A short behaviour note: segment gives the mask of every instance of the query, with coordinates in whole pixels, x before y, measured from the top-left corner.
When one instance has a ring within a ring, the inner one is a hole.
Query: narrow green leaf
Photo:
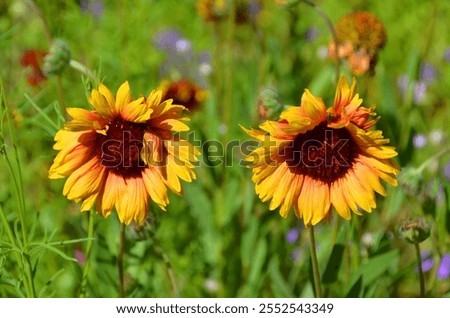
[[[269,267],[269,275],[272,282],[273,283],[272,288],[275,294],[275,297],[290,298],[294,297],[293,291],[291,289],[288,284],[283,277],[279,270],[279,261],[278,257],[274,257],[270,262]]]
[[[324,284],[331,284],[337,281],[339,270],[342,263],[343,255],[345,247],[344,245],[340,244],[335,244],[333,247],[332,251],[325,270],[322,280]]]

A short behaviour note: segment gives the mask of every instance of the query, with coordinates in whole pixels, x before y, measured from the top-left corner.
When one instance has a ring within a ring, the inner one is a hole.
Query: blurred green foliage
[[[228,166],[208,163],[208,155],[214,151],[205,141],[216,140],[225,146],[228,141],[248,139],[238,126],[258,126],[258,97],[261,90],[270,87],[276,91],[282,104],[297,105],[305,87],[331,105],[335,90],[334,62],[326,58],[326,48],[331,38],[324,21],[313,8],[303,3],[290,7],[282,7],[269,0],[261,1],[259,14],[243,23],[236,23],[232,16],[218,22],[205,22],[196,11],[195,1],[182,0],[90,1],[104,4],[99,16],[92,6],[83,11],[79,1],[34,1],[7,0],[0,3],[0,59],[3,96],[1,142],[3,158],[0,162],[0,211],[4,217],[0,226],[0,296],[5,297],[37,296],[44,297],[77,297],[80,289],[83,265],[81,259],[87,244],[87,213],[79,213],[79,205],[68,200],[62,194],[63,180],[49,180],[46,174],[56,153],[52,150],[54,133],[65,123],[61,107],[89,107],[86,98],[92,82],[72,68],[66,68],[60,76],[51,76],[37,86],[30,86],[26,78],[31,70],[20,65],[21,55],[28,49],[49,51],[49,37],[64,39],[69,44],[72,58],[94,70],[101,80],[114,91],[127,79],[135,96],[146,95],[162,81],[161,66],[171,58],[155,44],[155,36],[162,31],[175,28],[188,40],[194,53],[207,52],[212,56],[212,73],[206,77],[210,97],[202,108],[191,114],[192,138],[202,141],[203,163],[196,169],[197,181],[184,185],[184,196],[171,195],[167,214],[152,204],[149,222],[142,228],[131,226],[126,228],[125,277],[126,296],[132,297],[313,297],[313,291],[307,234],[293,214],[284,220],[256,197],[250,171],[242,165],[243,154],[237,149],[224,148]],[[443,57],[450,44],[448,25],[450,2],[445,0],[341,1],[317,1],[333,22],[343,15],[356,10],[367,10],[378,16],[387,30],[387,44],[380,54],[374,75],[359,75],[357,90],[367,106],[374,104],[382,117],[377,126],[399,151],[398,162],[402,168],[399,188],[388,188],[388,198],[378,198],[378,207],[371,215],[355,216],[349,223],[334,216],[316,228],[318,255],[326,297],[414,297],[419,294],[414,248],[400,239],[396,231],[402,221],[414,216],[426,216],[432,224],[431,238],[422,243],[422,250],[430,251],[435,264],[426,273],[427,295],[433,297],[450,296],[450,280],[436,277],[442,255],[450,252],[450,186],[443,170],[449,161],[450,76],[450,62]],[[106,219],[96,215],[93,248],[87,288],[87,297],[118,297],[117,254],[121,228],[115,214]],[[426,83],[426,91],[419,101],[416,95],[424,62],[433,66],[436,78]],[[419,133],[429,142],[419,148],[413,144]],[[289,242],[285,235],[293,229],[299,233],[295,242]],[[349,78],[353,76],[344,62],[340,71]],[[410,80],[403,89],[397,85],[402,76]],[[196,68],[197,62],[190,60],[185,67]]]

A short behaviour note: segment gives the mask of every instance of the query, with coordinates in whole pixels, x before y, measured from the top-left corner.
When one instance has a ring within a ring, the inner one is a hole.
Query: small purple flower
[[[298,260],[302,255],[302,254],[301,250],[297,248],[297,249],[294,250],[291,254],[291,259],[294,261]]]
[[[442,182],[439,182],[436,194],[436,203],[437,205],[441,205],[444,201],[445,200],[444,189]]]
[[[421,134],[416,134],[413,138],[413,145],[416,149],[420,149],[425,147],[427,143],[427,139],[425,135]]]
[[[423,272],[427,272],[431,270],[434,264],[434,259],[432,258],[431,251],[429,250],[425,250],[427,251],[422,252],[421,256],[422,262],[422,268]],[[418,271],[417,267],[416,270],[417,271]]]
[[[81,11],[85,13],[90,13],[93,17],[97,19],[100,18],[103,13],[104,9],[104,5],[103,0],[81,0],[80,7]]]
[[[75,249],[74,254],[74,256],[77,261],[80,265],[84,265],[86,261],[86,257],[84,253],[81,251],[77,249]]]
[[[252,0],[254,1],[250,1],[250,2],[248,5],[248,13],[251,18],[254,19],[257,17],[261,10],[261,4],[259,0]]]
[[[450,182],[450,161],[448,161],[444,168],[444,175],[446,179],[446,180]]]
[[[422,81],[430,83],[434,81],[436,81],[435,80],[437,76],[437,71],[435,67],[431,64],[426,62],[424,62],[421,67],[420,72],[420,81]]]
[[[445,51],[444,52],[443,57],[445,62],[450,62],[450,47],[447,47]]]
[[[190,51],[192,47],[191,42],[188,40],[184,38],[181,38],[177,40],[175,44],[176,51],[179,53],[185,53]]]
[[[415,83],[414,84],[414,93],[413,97],[415,104],[420,104],[424,101],[427,90],[427,84],[423,81],[419,81]]]
[[[304,35],[307,42],[312,42],[317,39],[320,34],[320,32],[318,28],[314,27],[308,27],[306,31],[305,30],[305,35]]]
[[[437,275],[438,278],[442,280],[447,279],[450,277],[450,254],[447,253],[443,255],[441,262],[438,268]]]
[[[289,230],[287,234],[286,235],[286,240],[289,242],[287,243],[294,244],[296,242],[299,236],[299,232],[297,228],[292,228],[294,229]]]
[[[175,29],[169,29],[161,31],[160,31],[156,33],[153,39],[153,41],[155,45],[158,49],[165,50],[171,50],[176,49],[176,45],[177,41],[181,39],[182,37],[179,31]]]
[[[199,64],[203,64],[208,63],[206,64],[211,64],[211,54],[209,52],[203,51],[198,54],[198,60]]]
[[[404,97],[408,88],[409,83],[409,79],[407,75],[402,75],[398,78],[397,83],[397,87],[399,91],[400,95],[400,96]]]

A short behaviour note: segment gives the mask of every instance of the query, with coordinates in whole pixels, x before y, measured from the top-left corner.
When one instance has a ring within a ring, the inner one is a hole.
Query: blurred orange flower
[[[39,85],[43,81],[47,79],[42,70],[43,59],[47,52],[31,49],[25,51],[22,55],[20,61],[21,65],[25,67],[31,67],[31,72],[27,76],[27,81],[31,86],[35,86]]]

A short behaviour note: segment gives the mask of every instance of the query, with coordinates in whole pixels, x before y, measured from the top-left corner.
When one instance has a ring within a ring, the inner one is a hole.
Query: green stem
[[[86,297],[86,290],[88,278],[88,275],[90,267],[91,254],[94,238],[94,214],[92,210],[87,214],[88,216],[88,239],[85,258],[86,256],[86,261],[84,266],[83,271],[81,286],[80,290],[79,297],[82,298]]]
[[[318,264],[316,251],[315,244],[314,231],[314,227],[310,225],[309,230],[310,250],[312,267],[313,273],[315,292],[316,298],[321,298],[322,296],[322,292],[320,278],[320,273]]]
[[[64,95],[62,83],[62,79],[61,75],[58,75],[56,79],[57,83],[57,90],[59,102],[60,110],[62,116],[64,117],[66,113],[66,108],[64,99]]]
[[[118,261],[117,266],[118,264],[119,284],[119,297],[123,298],[124,297],[125,297],[124,274],[123,263],[125,247],[125,239],[126,241],[125,232],[125,224],[121,223],[120,228],[120,236],[118,254]]]
[[[424,161],[416,170],[417,173],[421,174],[425,168],[426,168],[432,163],[439,158],[449,152],[450,152],[450,147],[446,147],[448,148],[445,148],[436,154]]]
[[[86,66],[83,64],[77,61],[72,59],[69,63],[70,67],[78,71],[84,75],[88,77],[92,80],[93,80],[95,85],[97,86],[99,82],[95,73]]]
[[[50,30],[50,29],[44,16],[42,13],[42,12],[37,5],[33,0],[28,0],[26,1],[28,4],[38,17],[42,24],[44,31],[46,37],[49,44],[52,42],[52,36]]]
[[[331,20],[328,16],[321,8],[318,4],[312,1],[308,0],[301,0],[301,1],[310,6],[314,8],[317,12],[324,20],[332,36],[335,47],[336,55],[336,85],[339,81],[340,73],[340,60],[338,52],[338,40],[336,31]]]
[[[25,279],[23,280],[25,288],[27,292],[27,298],[31,298],[35,297],[34,289],[34,285],[32,277],[31,267],[29,263],[24,260],[23,251],[17,244],[16,240],[13,233],[3,209],[0,204],[0,218],[5,230],[13,250],[18,252],[13,254],[16,255],[17,259],[16,258],[17,264],[21,264],[25,274]]]
[[[236,0],[234,0],[230,2],[231,4],[230,13],[228,17],[226,28],[226,34],[225,43],[226,43],[224,55],[224,84],[223,93],[224,91],[223,99],[224,109],[223,120],[227,130],[225,135],[226,141],[232,127],[231,124],[233,113],[233,79],[234,61],[233,57],[234,43],[235,17],[236,5]]]
[[[28,294],[28,297],[35,297],[35,291],[32,267],[29,256],[26,252],[29,245],[27,225],[25,215],[26,211],[24,189],[23,184],[23,180],[19,155],[14,138],[15,134],[13,132],[9,110],[7,106],[5,92],[2,78],[0,78],[0,152],[3,156],[6,162],[14,184],[14,189],[18,202],[18,206],[19,222],[21,230],[21,235],[15,235],[17,240],[10,241],[14,246],[19,247],[20,255],[20,264],[22,264],[25,275],[25,279],[24,284]],[[15,160],[15,167],[9,157],[6,148],[5,137],[5,130],[4,123],[6,122],[7,129],[12,147]],[[8,224],[5,214],[4,217],[3,223]],[[11,229],[9,235],[13,235]]]
[[[419,243],[414,243],[415,247],[417,260],[418,269],[419,273],[420,287],[420,297],[423,298],[425,297],[425,280],[422,265],[421,253]]]

